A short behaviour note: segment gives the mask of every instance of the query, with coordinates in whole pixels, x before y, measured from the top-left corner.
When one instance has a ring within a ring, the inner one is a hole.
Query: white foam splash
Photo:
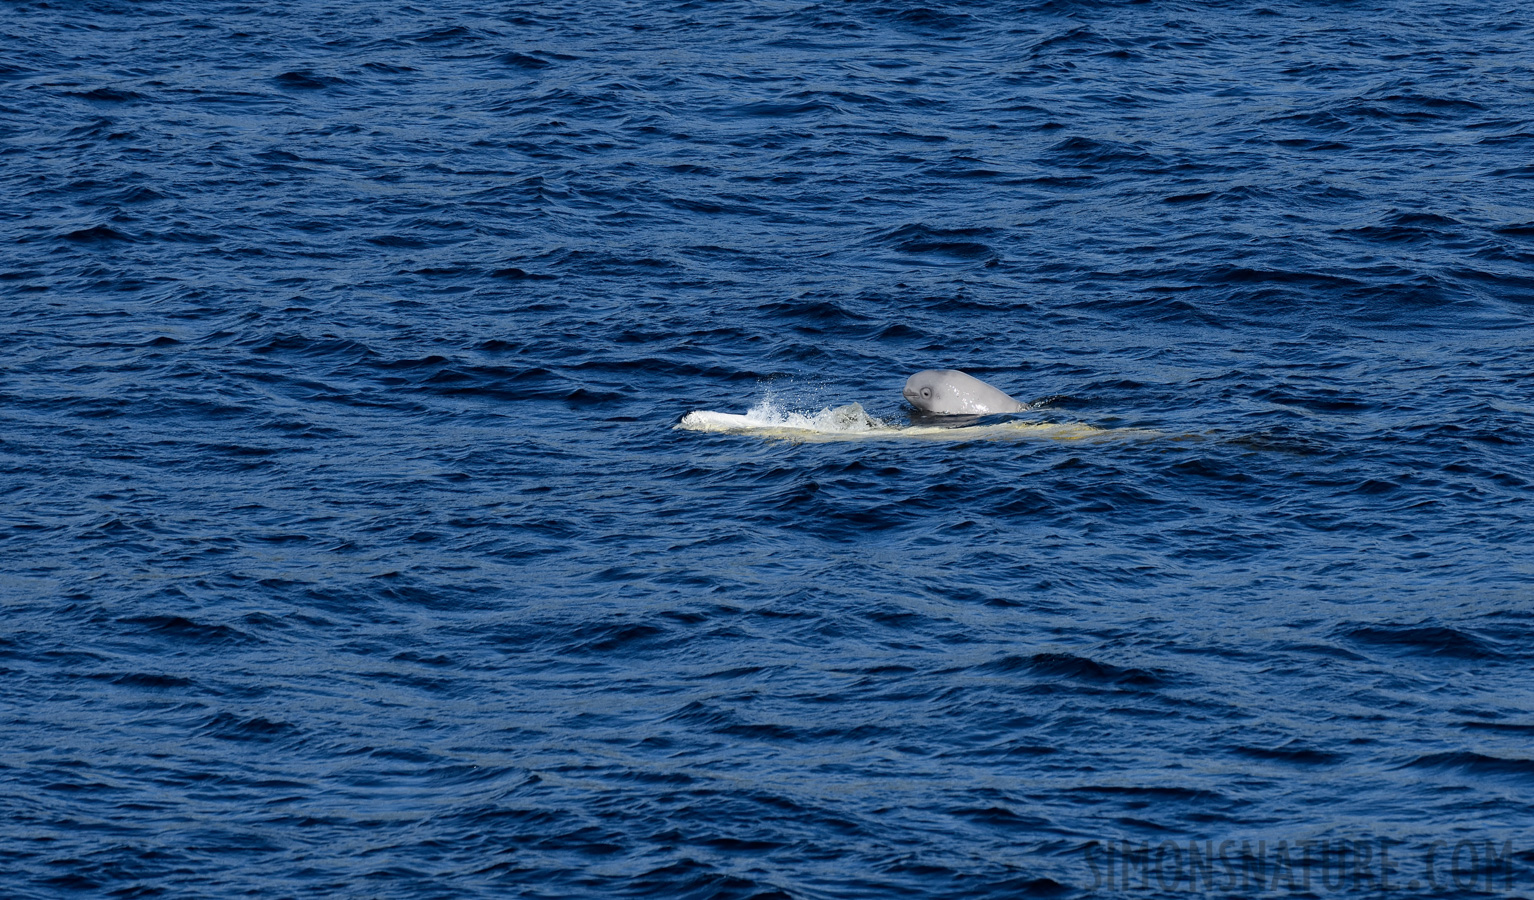
[[[697,411],[686,414],[676,427],[683,430],[714,431],[768,430],[783,429],[803,431],[821,434],[856,435],[889,428],[883,421],[870,416],[857,402],[834,408],[823,408],[819,412],[807,414],[784,409],[770,396],[752,406],[744,415],[705,411]]]

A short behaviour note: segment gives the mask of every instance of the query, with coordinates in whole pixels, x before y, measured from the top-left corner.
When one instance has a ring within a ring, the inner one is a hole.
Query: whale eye
[[[922,398],[930,398],[932,392],[930,387],[924,387],[921,392]]]

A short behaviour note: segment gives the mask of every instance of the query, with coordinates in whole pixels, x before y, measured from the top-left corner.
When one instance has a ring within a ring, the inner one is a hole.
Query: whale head
[[[1025,405],[999,390],[961,371],[955,370],[924,370],[909,377],[903,390],[903,396],[916,410],[933,415],[984,415],[1017,412],[1027,409]]]

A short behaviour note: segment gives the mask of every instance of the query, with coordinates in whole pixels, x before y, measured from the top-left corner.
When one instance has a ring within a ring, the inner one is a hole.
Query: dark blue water
[[[1534,889],[1534,17],[1516,3],[871,2],[129,4],[101,0],[0,6],[0,892],[9,897],[688,897],[1513,896]],[[908,373],[964,367],[1064,423],[1158,431],[1152,439],[797,442],[674,430],[689,410],[742,412],[766,396],[803,413],[851,402],[898,423]],[[1252,883],[1279,845],[1316,863]]]

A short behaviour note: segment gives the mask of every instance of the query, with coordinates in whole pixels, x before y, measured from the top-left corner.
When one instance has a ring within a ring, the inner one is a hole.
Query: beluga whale
[[[742,414],[700,409],[686,413],[674,427],[686,431],[746,434],[795,442],[818,442],[882,440],[916,440],[958,442],[981,440],[1048,440],[1063,441],[1161,438],[1160,432],[1136,428],[1100,428],[1078,422],[1034,421],[1043,411],[1028,417],[1011,416],[1034,408],[959,370],[926,370],[909,377],[902,392],[912,407],[909,426],[871,415],[857,402],[811,412],[783,406],[770,394]]]
[[[1031,408],[992,386],[959,370],[924,370],[913,375],[908,379],[903,390],[903,397],[917,410],[928,415],[943,416],[979,416],[1021,412]]]

